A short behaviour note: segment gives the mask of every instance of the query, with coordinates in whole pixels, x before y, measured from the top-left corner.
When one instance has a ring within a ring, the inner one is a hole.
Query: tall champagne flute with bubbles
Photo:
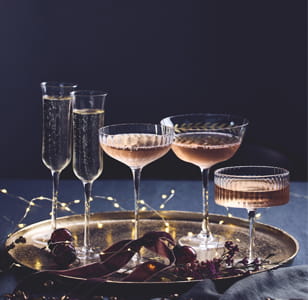
[[[194,114],[187,114],[171,116],[162,120],[160,124],[173,127],[175,134],[172,150],[178,158],[184,161],[195,165],[199,167],[201,171],[202,181],[202,209],[203,217],[201,231],[195,235],[188,235],[180,238],[179,242],[183,245],[188,245],[201,250],[207,250],[220,247],[224,244],[221,237],[215,237],[210,230],[209,214],[208,179],[210,168],[217,163],[230,159],[236,152],[240,146],[248,123],[246,119],[238,116],[226,114],[213,114],[198,113]]]
[[[42,146],[42,159],[45,166],[51,170],[53,180],[52,199],[51,224],[52,230],[56,229],[58,194],[59,178],[62,171],[70,163],[71,157],[71,97],[70,92],[77,88],[77,85],[72,83],[52,82],[41,82],[42,95],[43,115]]]
[[[103,154],[99,142],[99,130],[104,124],[104,105],[107,94],[101,91],[85,90],[71,92],[73,107],[73,169],[74,173],[82,182],[84,189],[85,198],[84,215],[84,229],[83,246],[77,248],[77,253],[80,259],[87,261],[89,261],[94,258],[96,254],[90,243],[90,232],[89,228],[90,216],[90,202],[92,199],[92,186],[94,181],[101,175],[103,168]]]
[[[167,153],[170,149],[173,138],[173,132],[172,128],[157,124],[143,123],[129,123],[127,124],[120,124],[105,126],[100,129],[100,144],[106,154],[130,167],[133,176],[134,188],[134,237],[136,240],[139,236],[139,205],[140,199],[139,194],[140,178],[143,167],[158,159]]]

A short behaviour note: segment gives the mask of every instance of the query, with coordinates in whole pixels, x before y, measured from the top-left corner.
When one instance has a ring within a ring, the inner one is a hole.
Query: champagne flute
[[[89,261],[95,257],[95,252],[92,247],[91,249],[89,224],[90,220],[90,202],[92,199],[92,190],[93,182],[101,175],[103,168],[103,155],[102,150],[99,144],[99,130],[104,124],[104,105],[107,94],[101,91],[87,90],[79,90],[71,92],[73,111],[73,171],[77,178],[81,180],[83,185],[85,198],[84,215],[84,230],[83,245],[81,248],[77,248],[78,257],[83,260]]]
[[[53,182],[52,199],[51,224],[52,230],[56,229],[59,179],[62,170],[67,167],[71,159],[71,99],[70,92],[76,89],[77,85],[72,83],[52,82],[41,82],[42,95],[43,115],[42,146],[42,159],[45,166],[51,170]]]
[[[246,208],[248,213],[249,227],[249,237],[248,258],[249,262],[253,261],[254,255],[253,251],[254,247],[254,225],[256,212],[257,208],[261,208],[282,205],[288,203],[289,199],[289,171],[283,168],[268,166],[236,166],[218,169],[214,172],[215,194],[215,202],[219,205],[227,207]]]
[[[170,149],[173,138],[173,132],[172,128],[161,125],[145,123],[133,123],[131,124],[121,124],[106,126],[100,129],[100,144],[106,154],[130,167],[133,176],[134,190],[134,239],[139,238],[139,205],[140,199],[139,194],[140,178],[143,167],[165,155]]]
[[[220,237],[215,237],[211,232],[209,224],[209,213],[208,180],[210,167],[220,162],[230,159],[235,153],[240,146],[248,121],[242,117],[225,114],[210,114],[199,113],[195,114],[187,114],[171,116],[161,120],[161,124],[174,127],[175,138],[171,148],[178,158],[186,162],[191,163],[199,167],[201,171],[202,181],[203,185],[202,190],[202,213],[203,217],[201,230],[199,234],[183,236],[179,240],[180,245],[187,245],[193,247],[198,251],[198,249],[202,250],[221,247],[223,246],[223,242]]]

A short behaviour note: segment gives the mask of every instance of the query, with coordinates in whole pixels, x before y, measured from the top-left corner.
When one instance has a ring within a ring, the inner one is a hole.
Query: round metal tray
[[[47,252],[41,250],[47,244],[40,241],[40,237],[50,233],[50,221],[46,220],[26,227],[12,234],[6,241],[7,248],[12,242],[16,246],[8,251],[15,261],[31,269],[39,271],[55,269],[56,266],[52,258]],[[256,237],[255,246],[255,255],[261,258],[265,258],[270,254],[274,254],[270,262],[259,272],[290,264],[299,251],[299,245],[295,238],[284,231],[275,227],[260,223],[256,223],[255,232]],[[91,215],[90,231],[91,233],[92,245],[98,249],[103,249],[120,240],[132,238],[133,234],[133,212],[129,211],[95,213]],[[140,226],[141,234],[150,231],[168,231],[175,240],[189,232],[198,233],[201,227],[201,213],[174,211],[159,211],[159,215],[154,212],[140,212]],[[198,280],[191,281],[157,282],[131,282],[111,281],[101,284],[101,292],[106,296],[137,295],[162,296],[176,293],[180,294],[191,288]],[[246,220],[238,218],[210,214],[210,224],[212,232],[238,244],[240,251],[244,256],[248,243],[248,224]],[[74,237],[75,245],[81,245],[83,234],[83,215],[73,215],[57,219],[57,226],[67,228],[72,231]],[[242,278],[241,276],[231,276],[227,278],[215,279],[217,289],[223,291],[234,282]],[[25,243],[14,243],[21,236],[25,238]],[[71,281],[81,281],[81,278],[65,278]]]

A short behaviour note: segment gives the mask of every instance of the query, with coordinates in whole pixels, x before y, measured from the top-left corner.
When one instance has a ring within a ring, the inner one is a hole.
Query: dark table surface
[[[50,197],[51,191],[51,181],[44,180],[0,179],[1,194],[0,233],[2,244],[6,241],[6,236],[16,230],[18,224],[28,225],[42,220],[49,219],[50,202],[41,199],[39,208],[33,207],[25,214],[29,201],[40,196]],[[298,254],[292,265],[299,265],[308,264],[308,187],[307,182],[291,182],[290,200],[287,205],[264,209],[260,209],[261,218],[257,221],[283,229],[299,241],[300,249]],[[143,180],[141,184],[141,198],[152,208],[159,209],[164,202],[169,199],[165,205],[164,210],[175,210],[201,212],[201,182],[197,181]],[[133,189],[131,180],[107,180],[101,179],[94,182],[93,193],[96,197],[101,195],[92,202],[91,211],[96,212],[120,210],[114,206],[114,202],[106,199],[111,196],[122,209],[133,210]],[[73,213],[83,213],[83,193],[81,181],[75,180],[61,180],[60,184],[59,201],[71,203],[70,207]],[[9,269],[5,265],[7,258],[2,250],[0,260],[2,267],[0,271],[0,295],[12,292],[19,281],[31,271],[14,267]],[[211,181],[210,188],[210,213],[226,215],[226,209],[215,204],[213,200],[213,185]],[[232,209],[228,212],[237,217],[247,218],[246,211],[242,209]],[[72,214],[71,212],[61,211],[59,216]],[[72,202],[76,200],[80,200],[80,204]]]

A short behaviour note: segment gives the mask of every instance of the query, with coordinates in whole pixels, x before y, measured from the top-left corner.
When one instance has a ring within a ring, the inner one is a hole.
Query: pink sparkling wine
[[[240,146],[240,139],[237,137],[230,134],[220,133],[204,132],[199,133],[183,133],[177,135],[175,141],[172,145],[172,149],[178,158],[182,160],[196,165],[203,168],[209,168],[219,162],[227,160],[232,157]]]
[[[150,163],[165,155],[169,150],[171,146],[166,137],[160,135],[150,134],[138,134],[134,133],[132,134],[124,134],[110,135],[104,138],[103,143],[101,140],[101,145],[103,149],[108,155],[132,168],[141,168]]]
[[[261,180],[263,179],[257,180],[242,179],[240,180],[232,180],[232,182],[228,183],[228,188],[221,187],[217,183],[215,186],[215,202],[219,205],[227,207],[232,207],[254,209],[258,208],[275,206],[282,205],[288,203],[289,199],[289,185],[279,186],[274,183]]]

